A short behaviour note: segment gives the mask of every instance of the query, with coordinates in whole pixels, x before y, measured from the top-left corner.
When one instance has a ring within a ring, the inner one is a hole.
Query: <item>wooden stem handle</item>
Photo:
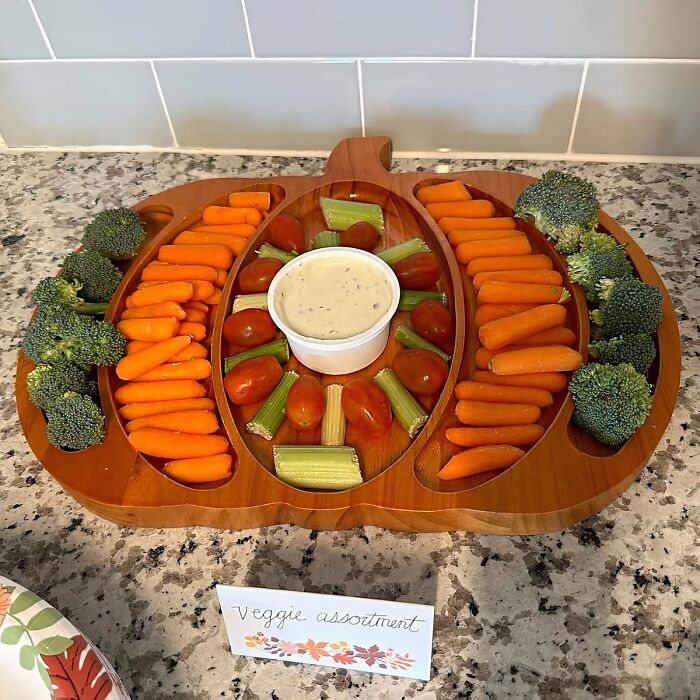
[[[370,137],[366,138],[349,138],[342,141],[335,147],[329,156],[326,168],[326,176],[332,179],[347,179],[350,172],[355,179],[380,180],[386,180],[389,176],[388,171],[391,165],[392,157],[392,147],[391,140],[387,137]]]

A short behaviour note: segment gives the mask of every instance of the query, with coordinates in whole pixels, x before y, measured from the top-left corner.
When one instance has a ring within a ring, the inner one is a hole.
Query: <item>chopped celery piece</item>
[[[339,384],[331,384],[324,387],[325,405],[325,411],[322,419],[321,428],[321,444],[328,446],[342,446],[345,442],[346,420],[342,408],[341,402],[343,386]]]
[[[321,231],[314,239],[311,246],[312,249],[327,247],[340,246],[340,234],[335,231]]]
[[[411,438],[415,436],[428,419],[428,415],[398,379],[392,369],[384,368],[373,379],[387,395],[393,413]]]
[[[285,372],[277,385],[269,395],[263,404],[246,426],[247,431],[261,436],[268,440],[272,439],[282,423],[286,414],[286,401],[290,388],[299,377],[295,371]]]
[[[384,250],[376,254],[376,255],[389,265],[392,266],[409,257],[418,253],[425,252],[430,252],[430,249],[422,239],[417,238],[413,238]]]
[[[447,295],[443,292],[405,290],[407,291],[401,291],[398,309],[402,311],[411,311],[421,302],[428,299],[434,299],[445,305],[447,304]]]
[[[261,356],[273,356],[282,364],[288,361],[290,357],[289,346],[287,340],[283,337],[224,359],[224,372],[226,373],[242,361]]]
[[[364,202],[343,200],[321,197],[320,202],[325,221],[328,228],[337,231],[342,231],[359,222],[366,222],[370,224],[381,234],[384,229],[384,222],[382,208],[378,205]]]
[[[255,293],[257,294],[236,295],[232,308],[232,314],[247,309],[258,309],[267,310],[268,308],[267,293]]]
[[[409,326],[402,324],[396,328],[394,336],[396,340],[409,349],[425,349],[434,352],[444,359],[449,363],[450,356],[418,334]]]
[[[287,252],[277,248],[269,244],[265,243],[260,248],[257,253],[260,258],[267,258],[276,259],[286,264],[287,263],[292,261],[299,254],[295,252]]]
[[[296,445],[273,445],[273,453],[276,475],[287,484],[299,488],[309,488],[335,490],[342,490],[361,485],[363,481],[357,454],[354,448],[343,446]]]

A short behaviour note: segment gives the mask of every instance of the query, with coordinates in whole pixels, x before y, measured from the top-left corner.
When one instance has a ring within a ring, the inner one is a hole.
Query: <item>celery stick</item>
[[[311,246],[312,249],[316,249],[326,247],[340,246],[340,234],[335,231],[322,231],[313,239]]]
[[[396,340],[406,347],[412,349],[425,349],[434,352],[444,359],[449,363],[450,356],[418,334],[410,327],[404,323],[396,328],[394,336]]]
[[[340,446],[344,445],[345,441],[346,420],[342,408],[341,402],[343,386],[339,384],[331,384],[324,387],[325,403],[325,411],[322,419],[321,428],[321,444],[329,446],[335,445]]]
[[[260,258],[270,258],[279,260],[285,264],[292,261],[299,254],[295,252],[288,253],[269,244],[265,243],[260,248],[257,253]]]
[[[257,309],[268,310],[267,293],[255,293],[257,294],[236,295],[232,308],[232,313],[236,313],[242,310],[249,309]]]
[[[325,221],[328,228],[337,231],[345,230],[354,224],[360,222],[370,223],[381,234],[384,229],[384,222],[382,208],[376,204],[320,197],[320,202]]]
[[[434,299],[446,306],[447,300],[447,295],[443,292],[405,290],[407,291],[401,291],[398,309],[402,311],[411,311],[421,302],[427,299]]]
[[[273,453],[276,475],[284,482],[294,487],[336,490],[342,490],[358,486],[363,483],[358,457],[354,448],[342,446],[292,445],[273,445]]]
[[[387,395],[393,413],[411,438],[415,436],[428,419],[428,415],[398,379],[392,369],[384,368],[373,379]]]
[[[393,266],[405,259],[415,254],[422,252],[430,252],[430,249],[422,239],[417,238],[413,238],[408,240],[377,253],[377,256],[389,265]]]
[[[287,340],[283,337],[251,349],[229,357],[224,360],[224,372],[226,373],[242,361],[256,357],[272,355],[282,364],[288,361],[290,357],[289,346]]]
[[[282,423],[286,414],[286,401],[290,388],[299,377],[295,371],[285,372],[277,385],[267,398],[264,403],[246,426],[247,431],[261,436],[268,440],[272,439]]]

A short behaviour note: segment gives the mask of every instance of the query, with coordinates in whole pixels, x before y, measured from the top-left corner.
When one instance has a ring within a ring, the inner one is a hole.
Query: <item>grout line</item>
[[[150,65],[160,99],[171,134],[174,147],[178,148],[178,142],[173,125],[165,99],[153,59],[151,60]]]
[[[571,154],[580,111],[588,69],[588,62],[584,62],[583,68],[573,116],[571,130],[566,153]]]
[[[361,61],[357,60],[357,71],[359,95],[359,101],[361,125],[361,132],[363,137],[366,136],[365,110],[364,105],[363,78]]]
[[[248,41],[250,53],[252,58],[256,58],[252,39],[252,35],[247,11],[246,0],[241,0],[241,6],[243,14],[244,20]]]
[[[471,39],[471,58],[475,58],[476,43],[477,21],[478,14],[479,0],[474,0],[473,15],[473,21]]]
[[[50,42],[42,22],[34,5],[33,0],[27,0],[29,6],[32,12],[41,34],[44,41],[50,54],[52,60],[56,60],[56,55]]]

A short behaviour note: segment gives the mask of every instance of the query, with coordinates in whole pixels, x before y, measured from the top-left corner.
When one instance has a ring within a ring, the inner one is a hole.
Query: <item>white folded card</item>
[[[233,586],[218,585],[217,591],[233,654],[342,668],[429,680],[434,612],[434,606],[351,597]]]

